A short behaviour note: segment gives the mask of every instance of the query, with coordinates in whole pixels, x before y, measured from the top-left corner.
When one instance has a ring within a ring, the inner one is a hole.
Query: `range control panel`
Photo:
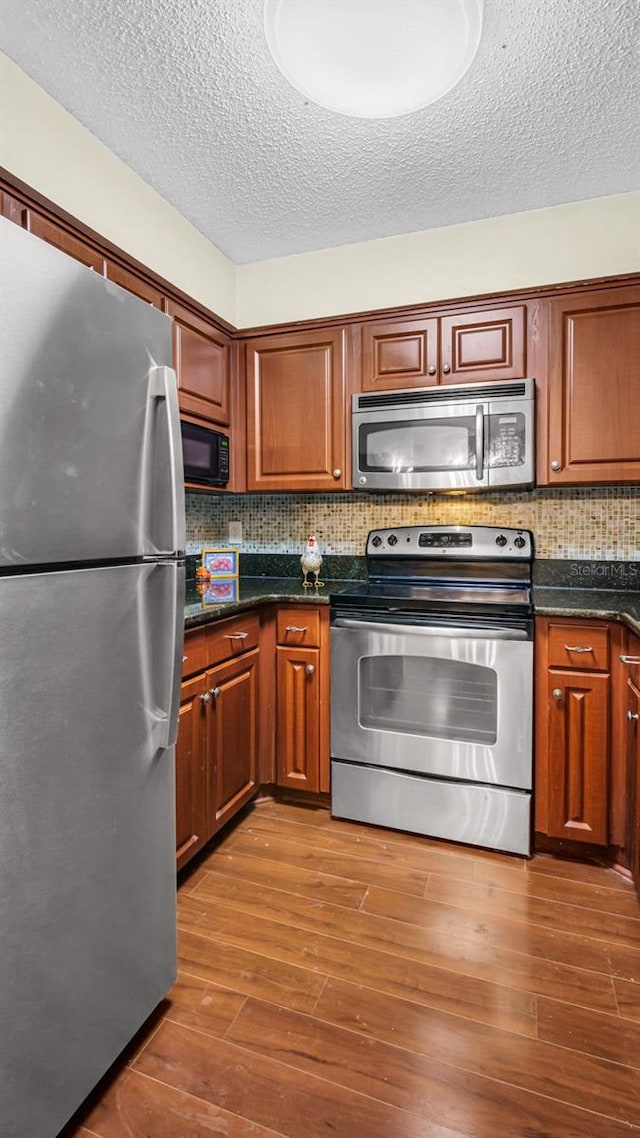
[[[451,557],[472,559],[488,559],[531,560],[533,556],[533,536],[529,530],[498,527],[468,526],[434,526],[412,526],[373,530],[369,533],[366,548],[366,556],[429,557]]]

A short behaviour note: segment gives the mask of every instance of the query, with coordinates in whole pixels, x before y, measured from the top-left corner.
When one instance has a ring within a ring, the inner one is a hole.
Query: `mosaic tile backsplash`
[[[613,485],[604,487],[558,488],[520,492],[454,497],[392,494],[262,495],[228,495],[187,493],[187,552],[195,553],[205,546],[228,545],[228,522],[242,522],[243,533],[241,552],[298,553],[310,534],[315,533],[323,554],[362,555],[368,531],[377,527],[418,524],[474,524],[519,527],[533,530],[538,558],[635,561],[640,559],[640,485]]]

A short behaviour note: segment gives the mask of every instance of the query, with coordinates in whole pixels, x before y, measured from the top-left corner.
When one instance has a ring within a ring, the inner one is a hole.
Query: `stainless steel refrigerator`
[[[8,1138],[51,1138],[61,1128],[167,991],[175,977],[174,756],[183,630],[184,560],[184,495],[175,373],[171,369],[171,322],[168,317],[0,217],[0,1132]]]

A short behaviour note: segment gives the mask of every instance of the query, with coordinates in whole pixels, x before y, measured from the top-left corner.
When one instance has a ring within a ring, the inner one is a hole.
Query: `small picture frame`
[[[205,607],[235,602],[238,600],[238,577],[211,580],[204,592],[202,598],[202,602]]]
[[[219,549],[206,549],[202,551],[202,566],[209,574],[211,580],[237,577],[239,572],[238,550],[233,548],[223,548]]]

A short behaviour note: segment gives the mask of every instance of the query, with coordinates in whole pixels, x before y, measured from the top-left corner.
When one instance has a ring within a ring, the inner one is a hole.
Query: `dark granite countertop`
[[[353,581],[330,581],[320,590],[304,590],[299,578],[240,577],[235,583],[216,582],[211,590],[201,596],[193,582],[188,582],[185,609],[185,628],[197,627],[251,607],[274,603],[291,603],[328,604],[330,592],[349,585]],[[551,587],[535,585],[533,593],[536,615],[571,617],[593,619],[619,620],[630,628],[636,635],[640,635],[640,592]],[[227,586],[228,599],[219,599],[219,588],[223,585]]]
[[[533,591],[534,607],[537,615],[573,617],[591,619],[617,620],[629,627],[635,634],[640,636],[640,592],[625,590],[617,591],[608,589],[596,590],[565,587],[552,587],[535,585]]]
[[[352,583],[332,581],[319,590],[303,588],[301,578],[241,577],[234,581],[215,581],[201,596],[194,582],[188,581],[185,604],[185,628],[190,629],[229,616],[246,609],[266,604],[287,602],[325,605],[329,603],[329,593],[332,589]],[[224,600],[220,594],[227,594]]]

